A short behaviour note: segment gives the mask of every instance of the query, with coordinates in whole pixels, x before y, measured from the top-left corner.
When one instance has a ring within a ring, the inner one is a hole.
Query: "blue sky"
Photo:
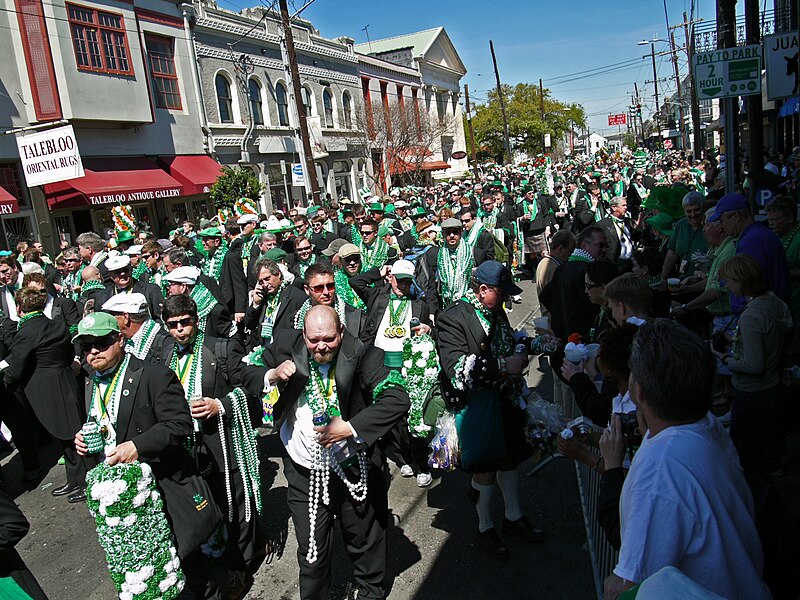
[[[614,0],[496,0],[492,2],[469,0],[405,0],[401,2],[382,0],[317,0],[302,13],[326,37],[351,36],[359,43],[368,41],[362,28],[369,25],[369,37],[374,40],[439,26],[446,29],[468,71],[462,82],[468,84],[473,102],[483,100],[494,81],[488,41],[493,39],[502,83],[537,82],[541,77],[556,99],[566,102],[579,102],[586,108],[590,129],[613,134],[617,128],[607,128],[607,114],[625,112],[637,81],[646,119],[654,105],[652,78],[652,64],[649,57],[609,73],[587,77],[568,75],[591,69],[639,59],[650,51],[649,46],[637,46],[638,40],[667,37],[663,0],[641,0],[637,2]],[[682,22],[682,12],[689,14],[693,3],[696,17],[714,20],[715,0],[667,0],[670,26]],[[659,79],[673,76],[674,71],[668,56],[656,58]],[[660,97],[675,92],[674,78],[658,84]],[[247,0],[219,0],[221,5],[235,11],[248,4]],[[684,34],[676,30],[676,45],[684,45]],[[685,54],[679,53],[681,72],[686,70]],[[655,52],[668,48],[666,44],[658,43]],[[298,9],[304,0],[294,0]]]

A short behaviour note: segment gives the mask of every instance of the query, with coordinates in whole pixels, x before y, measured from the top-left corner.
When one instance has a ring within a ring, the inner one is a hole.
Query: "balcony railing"
[[[759,14],[760,32],[762,38],[770,34],[788,32],[792,30],[789,9],[776,11],[772,10],[763,11]],[[704,52],[717,49],[717,26],[716,21],[705,21],[694,27],[694,36],[695,52]],[[746,45],[745,20],[744,15],[737,16],[735,28],[736,45]]]

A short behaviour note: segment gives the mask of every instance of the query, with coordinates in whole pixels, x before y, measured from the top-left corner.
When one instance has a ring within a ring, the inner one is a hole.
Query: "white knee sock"
[[[476,508],[479,520],[479,531],[482,533],[494,527],[494,523],[492,519],[490,505],[493,488],[493,484],[486,485],[478,483],[472,479],[472,488],[478,492],[478,497],[476,503]]]
[[[497,471],[496,478],[504,499],[505,509],[505,516],[508,520],[513,521],[520,519],[523,515],[519,503],[519,474],[517,469],[508,471]]]

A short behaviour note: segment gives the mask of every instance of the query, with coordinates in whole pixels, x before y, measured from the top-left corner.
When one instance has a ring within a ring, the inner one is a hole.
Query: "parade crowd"
[[[238,199],[211,220],[176,223],[164,237],[135,222],[127,206],[113,207],[115,231],[82,233],[52,257],[33,239],[0,253],[0,420],[23,465],[22,483],[35,482],[50,465],[40,462],[39,447],[50,439],[61,446],[66,481],[51,492],[65,502],[88,504],[120,598],[242,598],[270,542],[258,525],[265,504],[258,436],[275,435],[282,441],[288,505],[297,539],[300,598],[330,597],[334,523],[338,520],[360,598],[383,598],[390,516],[388,458],[423,489],[455,468],[471,473],[471,488],[456,500],[475,503],[474,531],[481,551],[498,561],[509,554],[506,539],[546,544],[547,522],[532,522],[519,508],[521,463],[558,452],[602,474],[597,519],[620,558],[605,583],[605,598],[782,598],[791,563],[789,510],[773,488],[790,463],[800,384],[800,232],[798,200],[799,147],[789,157],[770,157],[769,168],[781,182],[765,208],[748,201],[748,178],[736,190],[725,190],[725,166],[712,151],[701,158],[668,151],[607,152],[559,161],[544,156],[516,165],[487,164],[464,178],[422,187],[396,186],[380,197],[367,192],[261,215],[253,199]],[[0,598],[46,598],[14,547],[27,531],[28,522],[0,486]],[[515,332],[507,316],[522,299],[521,279],[535,282],[524,293],[537,294],[535,316]],[[553,389],[530,389],[525,377],[533,359],[553,369]],[[503,497],[503,517],[493,515],[491,500],[497,487]]]

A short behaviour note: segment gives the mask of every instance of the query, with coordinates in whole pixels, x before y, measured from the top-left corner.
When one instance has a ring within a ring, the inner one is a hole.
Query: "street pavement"
[[[522,509],[529,518],[546,530],[549,539],[536,546],[508,539],[510,557],[500,560],[484,553],[476,542],[477,518],[473,505],[466,499],[470,479],[464,472],[434,473],[434,482],[429,488],[418,488],[414,478],[402,478],[396,465],[389,463],[393,478],[388,495],[396,525],[390,529],[387,580],[389,596],[395,599],[439,600],[508,597],[518,599],[594,598],[595,591],[573,462],[559,458],[532,478],[526,476],[532,465],[529,460],[521,468]],[[56,465],[57,451],[52,444],[42,451],[52,467],[35,486],[26,490],[20,486],[21,465],[15,453],[2,458],[6,490],[13,495],[32,526],[17,548],[51,600],[106,600],[116,597],[86,504],[69,505],[64,498],[52,498],[51,489],[64,483],[64,467]],[[274,547],[252,579],[245,599],[293,600],[298,597],[296,543],[286,503],[287,484],[282,471],[281,444],[275,435],[261,438],[264,509],[261,522]],[[337,531],[334,550],[332,599],[347,598],[352,586],[352,569]],[[513,326],[525,325],[536,305],[535,292],[530,282],[523,282],[523,303],[515,305],[509,317]],[[532,359],[529,385],[546,398],[551,398],[552,380],[545,363]],[[502,520],[502,496],[496,487],[493,500],[496,523]]]

